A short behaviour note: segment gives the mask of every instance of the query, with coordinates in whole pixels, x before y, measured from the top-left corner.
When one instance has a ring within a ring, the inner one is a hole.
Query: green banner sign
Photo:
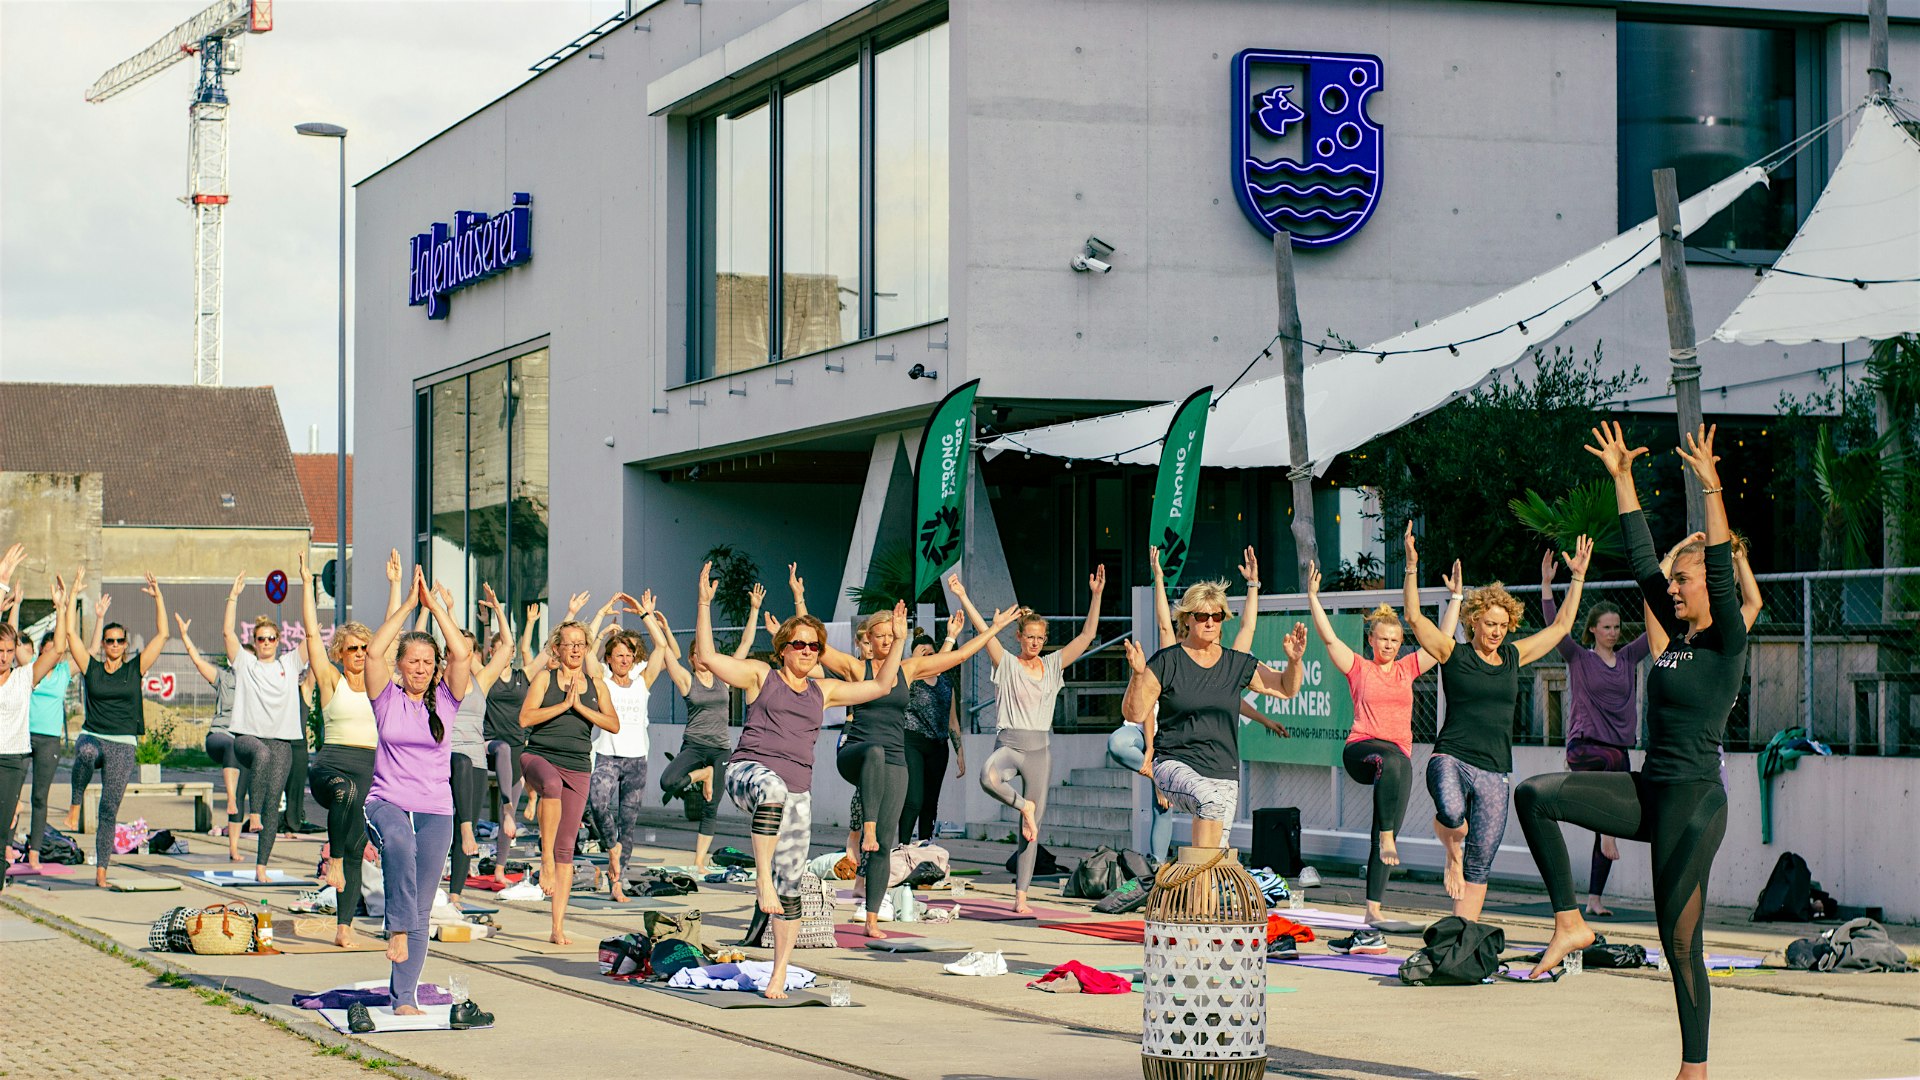
[[[963,518],[972,438],[972,407],[979,379],[962,384],[944,398],[927,423],[918,454],[914,519],[915,581],[913,600],[917,598],[959,559],[964,526]]]
[[[1306,667],[1301,691],[1291,699],[1280,699],[1248,691],[1247,700],[1258,710],[1289,730],[1290,737],[1282,738],[1244,716],[1241,720],[1239,750],[1242,760],[1338,766],[1355,716],[1346,678],[1330,660],[1324,642],[1310,630],[1303,662]],[[1283,639],[1297,621],[1306,621],[1306,613],[1262,612],[1259,620],[1252,652],[1262,661],[1279,670],[1285,663]],[[1363,631],[1363,616],[1356,614],[1330,614],[1334,632],[1347,642],[1359,642]],[[1222,640],[1232,640],[1235,619],[1222,629]]]
[[[1178,584],[1189,550],[1189,542],[1196,507],[1206,425],[1212,397],[1212,386],[1197,390],[1177,409],[1166,433],[1157,476],[1148,543],[1158,547],[1166,584],[1170,588]]]

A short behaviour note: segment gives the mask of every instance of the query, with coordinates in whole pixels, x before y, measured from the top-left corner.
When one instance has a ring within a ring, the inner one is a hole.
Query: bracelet
[[[1702,489],[1702,494],[1707,495],[1719,493],[1723,492],[1725,486],[1719,486],[1715,487]]]
[[[1408,568],[1405,573],[1405,577],[1417,577],[1417,569],[1413,568]]]
[[[1585,579],[1583,574],[1581,575],[1572,577],[1571,581],[1574,583],[1583,583]]]
[[[1457,592],[1451,592],[1449,595],[1449,599],[1453,601],[1459,601],[1463,599],[1463,593]]]
[[[1257,580],[1250,580],[1246,582],[1247,588],[1258,590],[1261,586],[1261,582]]]

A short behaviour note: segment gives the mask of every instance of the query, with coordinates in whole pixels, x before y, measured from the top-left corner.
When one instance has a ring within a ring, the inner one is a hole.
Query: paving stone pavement
[[[212,1004],[191,988],[166,986],[152,973],[60,933],[45,940],[0,942],[0,1016],[5,1018],[6,1038],[0,1042],[0,1076],[12,1080],[47,1077],[100,1076],[185,1080],[300,1077],[321,1080],[364,1080],[385,1075],[345,1058],[322,1053],[318,1045],[258,1018]]]

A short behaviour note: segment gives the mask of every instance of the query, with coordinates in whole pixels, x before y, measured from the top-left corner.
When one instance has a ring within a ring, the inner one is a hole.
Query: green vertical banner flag
[[[914,516],[915,580],[913,602],[958,560],[963,535],[965,498],[973,432],[972,413],[978,378],[956,388],[943,399],[928,421],[919,450],[916,472],[916,492]]]
[[[1243,700],[1290,731],[1285,739],[1243,716],[1240,720],[1238,747],[1241,760],[1338,767],[1354,721],[1354,708],[1346,678],[1333,663],[1320,636],[1310,632],[1303,662],[1304,668],[1301,692],[1291,699],[1272,698],[1249,689],[1243,693]],[[1297,621],[1305,619],[1306,612],[1261,611],[1252,648],[1254,656],[1278,670],[1286,665],[1283,639]],[[1364,617],[1357,613],[1338,613],[1328,616],[1336,635],[1357,649],[1364,647]],[[1232,640],[1237,631],[1237,619],[1231,619],[1222,627],[1222,640]],[[1373,662],[1363,654],[1355,663]]]
[[[1177,585],[1186,561],[1197,498],[1205,432],[1213,387],[1207,386],[1195,392],[1176,410],[1165,437],[1156,483],[1149,543],[1159,548],[1166,584],[1170,587]]]

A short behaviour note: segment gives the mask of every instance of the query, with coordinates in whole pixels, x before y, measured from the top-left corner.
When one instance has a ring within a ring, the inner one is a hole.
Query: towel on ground
[[[680,988],[727,990],[764,990],[771,979],[773,966],[772,962],[751,961],[685,968],[674,973],[667,984],[671,987]],[[789,990],[807,988],[815,983],[815,974],[799,966],[788,966],[784,988]]]

